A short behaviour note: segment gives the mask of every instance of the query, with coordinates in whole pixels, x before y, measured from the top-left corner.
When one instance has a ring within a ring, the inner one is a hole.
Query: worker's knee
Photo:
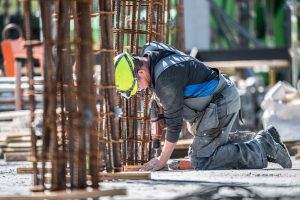
[[[207,162],[209,158],[204,158],[206,157],[201,158],[192,156],[191,158],[190,156],[191,160],[191,166],[193,169],[200,170],[207,170],[208,168]]]
[[[221,133],[220,132],[217,128],[216,130],[211,129],[210,131],[206,131],[201,133],[201,135],[196,135],[190,147],[189,154],[189,156],[198,157],[207,157],[211,156],[218,146],[222,145],[221,144],[219,140],[220,138],[217,136]]]

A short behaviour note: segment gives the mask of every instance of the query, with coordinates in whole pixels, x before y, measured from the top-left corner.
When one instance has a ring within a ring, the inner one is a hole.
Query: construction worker
[[[136,57],[126,53],[121,54],[115,57],[115,80],[116,86],[120,93],[127,98],[135,94],[138,90],[142,90],[148,88],[156,95],[157,100],[164,110],[164,116],[166,121],[167,131],[163,148],[161,154],[143,165],[143,170],[150,171],[160,170],[165,167],[176,145],[182,128],[183,120],[187,122],[189,132],[193,134],[194,138],[189,150],[189,155],[192,168],[201,170],[222,169],[259,169],[267,167],[268,161],[278,163],[284,168],[291,168],[292,164],[289,154],[285,146],[281,141],[278,133],[274,127],[270,127],[266,130],[261,131],[250,141],[238,143],[228,143],[228,139],[229,133],[240,109],[240,98],[237,89],[232,81],[224,76],[216,69],[208,66],[196,59],[183,53],[171,46],[157,42],[152,42],[146,44],[143,48],[141,57]]]

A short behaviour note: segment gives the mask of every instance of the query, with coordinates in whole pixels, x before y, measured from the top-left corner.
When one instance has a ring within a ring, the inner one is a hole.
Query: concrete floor
[[[192,194],[199,197],[195,198],[189,197],[185,199],[201,199],[199,195],[206,191],[222,185],[223,189],[216,192],[220,195],[240,195],[244,196],[256,194],[265,199],[278,197],[275,199],[300,199],[300,160],[293,160],[293,169],[281,169],[279,165],[270,163],[268,168],[260,170],[222,170],[200,171],[173,171],[151,172],[151,180],[145,180],[135,181],[131,180],[104,182],[100,185],[102,189],[121,188],[126,188],[128,193],[127,196],[117,196],[112,198],[108,197],[100,199],[125,199],[129,200],[136,199],[173,199],[177,197],[181,197],[180,199],[184,199],[183,197]],[[31,180],[32,175],[28,174],[17,174],[15,170],[19,167],[28,167],[32,165],[28,162],[13,162],[7,163],[0,159],[0,196],[9,195],[15,195],[30,194]],[[238,190],[234,190],[223,186],[238,186]],[[239,187],[245,187],[251,190],[249,192],[244,189]],[[212,197],[206,196],[207,199]]]

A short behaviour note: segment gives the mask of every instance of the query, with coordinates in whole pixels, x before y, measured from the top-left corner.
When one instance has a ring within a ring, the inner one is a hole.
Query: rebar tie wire
[[[114,15],[114,11],[99,11],[91,13],[91,16],[94,17],[100,15]]]
[[[102,53],[115,53],[118,51],[114,49],[107,49],[103,48],[101,49],[95,49],[93,50],[95,55],[98,55]]]

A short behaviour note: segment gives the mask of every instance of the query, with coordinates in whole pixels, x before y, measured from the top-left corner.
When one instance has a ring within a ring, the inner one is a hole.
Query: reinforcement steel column
[[[36,144],[37,138],[33,125],[35,118],[35,106],[34,85],[34,79],[33,81],[34,74],[33,55],[32,46],[33,48],[32,37],[32,30],[31,23],[32,25],[31,12],[31,2],[30,0],[26,0],[22,3],[24,3],[24,21],[25,37],[26,43],[25,41],[26,53],[27,57],[26,64],[28,70],[29,90],[29,99],[30,117],[31,139],[32,148],[31,152],[33,159],[34,157],[33,168],[33,182],[34,186],[40,185],[39,184],[37,176],[37,148]]]
[[[66,159],[66,121],[67,119],[65,111],[66,104],[68,104],[71,102],[65,101],[65,91],[64,87],[65,83],[65,73],[68,69],[70,65],[70,31],[69,14],[69,10],[70,0],[59,0],[58,4],[57,13],[58,11],[57,28],[57,69],[56,74],[58,82],[58,92],[59,100],[58,105],[61,111],[61,124],[60,122],[61,130],[61,137],[60,141],[58,141],[56,153],[57,153],[56,160],[57,158],[56,164],[55,162],[57,169],[57,173],[60,174],[59,178],[55,181],[57,181],[52,187],[53,191],[54,190],[66,189],[66,168],[67,164]]]
[[[113,59],[114,55],[113,38],[113,34],[112,30],[113,26],[113,20],[112,0],[99,0],[100,10],[101,18],[100,16],[101,34],[101,44],[100,48],[101,62],[100,61],[101,67],[101,84],[103,87],[106,100],[105,102],[108,106],[106,107],[108,108],[107,112],[112,114],[115,110],[116,100],[116,94],[115,89],[111,86],[114,86],[114,74]],[[115,172],[121,171],[121,146],[119,141],[120,139],[119,124],[119,120],[113,115],[108,115],[107,117],[110,124],[109,134],[111,134],[112,140],[113,164],[113,168]]]
[[[52,116],[48,116],[49,112],[49,94],[51,87],[51,83],[50,79],[49,74],[52,74],[51,69],[53,68],[52,57],[52,53],[51,49],[52,49],[53,42],[51,38],[51,10],[50,12],[51,5],[51,1],[49,0],[40,0],[41,14],[42,22],[42,26],[44,41],[44,60],[45,60],[43,68],[44,68],[44,84],[43,107],[43,128],[42,143],[43,141],[41,158],[42,160],[42,165],[41,180],[44,190],[45,188],[45,168],[46,162],[49,156],[48,156],[50,140],[50,132],[51,130],[49,126],[48,127],[48,122],[54,117]]]
[[[77,124],[80,131],[78,139],[79,139],[78,144],[79,151],[78,152],[78,173],[77,188],[82,188],[86,187],[87,165],[87,156],[92,152],[88,152],[87,149],[88,145],[97,145],[97,138],[96,143],[91,141],[96,131],[95,116],[96,109],[95,105],[95,91],[93,77],[93,59],[91,27],[91,0],[77,0],[77,8],[79,31],[77,37],[76,46],[78,49],[78,54],[79,54],[76,74],[79,94],[78,99],[78,113],[80,117],[80,124]],[[94,166],[90,166],[94,171]],[[89,148],[95,149],[93,146]]]

